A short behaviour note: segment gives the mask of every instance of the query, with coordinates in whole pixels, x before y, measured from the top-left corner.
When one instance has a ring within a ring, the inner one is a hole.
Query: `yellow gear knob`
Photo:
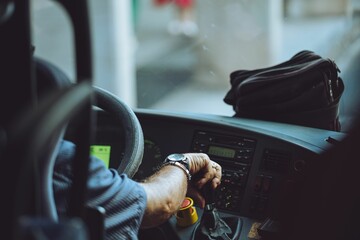
[[[187,197],[186,197],[183,202],[180,208],[176,214],[177,224],[178,226],[185,227],[189,226],[193,224],[198,220],[198,216],[196,210],[196,209],[193,205],[193,201],[191,198]]]

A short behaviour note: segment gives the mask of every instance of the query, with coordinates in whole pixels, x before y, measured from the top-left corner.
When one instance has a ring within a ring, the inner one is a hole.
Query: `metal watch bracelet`
[[[164,163],[163,166],[171,165],[176,166],[182,169],[185,173],[188,180],[189,182],[191,179],[191,175],[188,169],[180,163],[175,161],[171,161]]]

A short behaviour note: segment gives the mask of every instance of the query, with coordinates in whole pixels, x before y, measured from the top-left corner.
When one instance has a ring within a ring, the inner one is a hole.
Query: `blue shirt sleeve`
[[[137,239],[139,229],[146,206],[146,193],[142,186],[129,178],[124,174],[119,175],[117,171],[113,169],[107,169],[101,160],[91,156],[90,160],[87,199],[87,205],[92,206],[101,206],[106,210],[105,219],[106,239]],[[75,154],[75,145],[67,141],[62,141],[59,153],[55,163],[54,172],[53,184],[54,194],[58,213],[61,217],[67,210],[71,184],[72,184],[72,161]]]

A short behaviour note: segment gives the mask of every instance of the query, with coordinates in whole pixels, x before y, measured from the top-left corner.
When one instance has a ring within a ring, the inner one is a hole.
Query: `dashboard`
[[[344,133],[271,122],[222,116],[186,113],[171,113],[140,109],[135,111],[143,129],[145,144],[143,161],[134,179],[140,180],[152,174],[169,154],[174,153],[197,152],[207,153],[211,159],[219,163],[223,169],[222,182],[215,194],[216,206],[221,213],[241,216],[247,219],[263,220],[270,216],[275,219],[280,218],[281,208],[285,202],[294,197],[293,193],[298,193],[307,171],[322,153],[333,146],[345,137]],[[125,140],[118,122],[103,111],[99,111],[97,115],[98,125],[95,144],[100,145],[111,146],[110,167],[118,167],[125,144]]]

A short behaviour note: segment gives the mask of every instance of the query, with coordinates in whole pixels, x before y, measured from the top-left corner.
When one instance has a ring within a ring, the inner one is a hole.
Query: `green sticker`
[[[105,145],[92,145],[90,148],[90,155],[91,155],[103,161],[106,167],[109,167],[110,158],[111,146]]]

